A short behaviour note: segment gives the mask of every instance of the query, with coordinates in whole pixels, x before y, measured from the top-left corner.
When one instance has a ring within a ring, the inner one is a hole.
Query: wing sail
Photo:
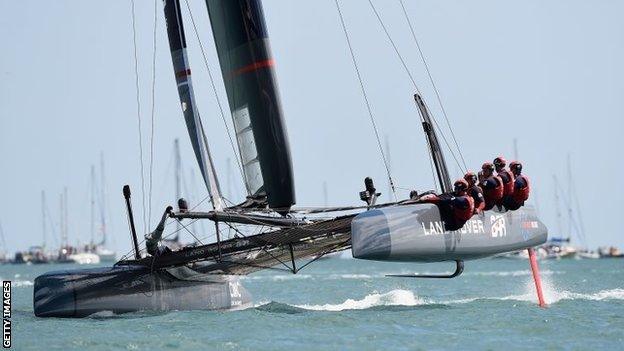
[[[252,198],[266,198],[270,208],[286,213],[295,202],[295,194],[290,150],[274,71],[275,62],[272,56],[261,4],[259,0],[206,0],[209,15],[221,69],[236,132],[247,189]]]
[[[211,197],[211,201],[215,209],[222,209],[223,205],[218,181],[211,156],[209,150],[207,141],[196,105],[191,76],[191,71],[186,50],[186,42],[179,0],[163,0],[167,27],[167,31],[175,76],[182,109],[193,148],[205,183]]]

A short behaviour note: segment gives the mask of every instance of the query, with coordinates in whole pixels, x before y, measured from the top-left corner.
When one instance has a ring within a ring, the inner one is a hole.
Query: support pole
[[[537,292],[538,299],[538,303],[539,307],[545,308],[546,304],[544,300],[542,289],[541,278],[540,279],[539,269],[536,258],[535,251],[532,247],[527,249],[528,252],[532,273],[536,288]]]
[[[297,272],[296,263],[295,265],[294,250],[292,244],[289,244],[289,248],[291,256],[292,268],[293,274],[296,274]]]
[[[135,259],[139,259],[141,258],[135,226],[134,220],[131,203],[131,194],[129,185],[124,185],[123,190],[123,194],[125,199],[128,216],[134,248],[135,254]]]
[[[221,243],[219,227],[218,221],[215,221],[216,235],[218,250],[219,263],[221,260],[222,262],[222,254]]]

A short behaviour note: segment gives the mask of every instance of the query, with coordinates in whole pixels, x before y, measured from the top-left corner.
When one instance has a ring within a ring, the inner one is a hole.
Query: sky
[[[130,1],[28,0],[16,1],[0,0],[0,40],[4,47],[0,59],[0,219],[6,240],[5,251],[12,252],[43,243],[40,193],[45,190],[48,214],[46,240],[48,247],[59,246],[59,195],[68,187],[69,241],[87,243],[91,236],[90,167],[95,164],[99,178],[100,153],[104,154],[108,228],[111,244],[120,254],[131,248],[121,190],[124,183],[131,186],[139,231],[145,232],[144,220],[151,206],[151,229],[166,206],[175,203],[172,155],[174,138],[180,138],[186,196],[193,206],[205,196],[179,106],[167,42],[161,1],[136,1],[136,26],[144,183],[141,178],[131,7]],[[584,222],[586,241],[573,237],[579,246],[624,245],[619,223],[624,185],[618,178],[623,172],[620,143],[624,129],[624,49],[624,1],[589,2],[574,0],[505,2],[492,0],[455,1],[403,0],[466,162],[473,171],[500,154],[513,159],[513,139],[517,139],[518,153],[533,187],[531,199],[553,236],[568,235],[567,200],[577,196],[580,208],[573,207],[573,217]],[[387,177],[333,0],[304,1],[264,0],[263,4],[292,153],[298,206],[324,205],[323,183],[327,187],[328,205],[358,204],[364,176],[372,176],[381,192],[387,197]],[[412,98],[415,90],[366,0],[340,1],[383,146],[388,148],[391,172],[401,197],[406,197],[410,189],[427,190],[434,186],[418,112]],[[224,104],[226,100],[204,0],[188,0],[197,26],[198,41],[185,8],[185,23],[196,96],[224,193],[233,200],[242,199],[243,189],[198,42],[204,47],[209,68],[216,76],[217,95]],[[446,124],[398,1],[373,1],[434,116],[442,125]],[[562,219],[558,225],[553,174],[559,179]],[[463,174],[447,151],[447,160],[454,178]],[[573,191],[569,187],[566,157],[570,154]],[[150,154],[153,158],[151,202],[149,194]],[[154,57],[154,18],[156,22],[156,48]],[[145,217],[143,210],[142,183],[145,190]]]

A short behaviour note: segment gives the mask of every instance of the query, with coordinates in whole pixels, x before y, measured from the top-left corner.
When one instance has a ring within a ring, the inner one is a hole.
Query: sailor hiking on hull
[[[514,175],[509,170],[505,169],[506,161],[501,155],[493,160],[494,165],[498,176],[502,180],[503,186],[503,198],[496,203],[501,211],[503,203],[513,195],[514,189]]]
[[[488,162],[483,164],[482,169],[483,179],[480,183],[480,186],[483,191],[485,201],[485,205],[484,210],[490,210],[503,199],[504,191],[503,182],[500,177],[494,174],[494,165]]]
[[[464,175],[464,179],[468,184],[468,188],[467,192],[469,196],[473,198],[474,204],[474,213],[477,214],[483,211],[485,207],[485,201],[482,189],[478,185],[478,181],[477,177],[474,173],[469,171]]]
[[[507,210],[516,210],[523,206],[525,202],[529,199],[530,187],[529,180],[527,176],[522,174],[522,165],[519,161],[514,161],[510,163],[510,168],[515,178],[514,183],[514,190],[513,194],[505,199],[504,205]]]
[[[467,194],[468,184],[464,179],[459,179],[454,184],[454,191],[450,193],[446,193],[439,195],[432,194],[424,196],[420,200],[420,202],[436,204],[440,211],[440,215],[445,225],[445,229],[448,231],[460,230],[466,222],[471,218],[474,212],[474,201],[472,197]]]

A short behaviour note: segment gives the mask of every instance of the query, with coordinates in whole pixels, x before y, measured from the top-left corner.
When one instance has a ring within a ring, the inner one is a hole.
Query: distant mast
[[[182,197],[181,193],[181,176],[182,168],[180,151],[179,144],[179,139],[176,138],[174,141],[174,148],[175,170],[175,204]],[[175,236],[171,240],[178,242],[179,240],[179,234],[181,230],[181,225],[179,221],[176,221],[176,229]]]
[[[104,157],[103,153],[100,153],[100,173],[101,171],[100,180],[100,221],[102,236],[102,240],[99,245],[104,246],[106,245],[107,239],[106,211],[106,197],[105,178]]]
[[[47,230],[46,225],[46,221],[45,200],[45,191],[41,190],[41,205],[42,225],[43,246],[44,250],[45,248],[47,243],[46,242],[46,232]]]
[[[388,168],[388,170],[391,174],[392,170],[392,166],[390,148],[389,140],[387,134],[385,137],[385,151]],[[391,181],[390,183],[390,178],[388,178],[388,189],[387,187],[388,193],[387,191],[388,202],[395,200],[393,196],[392,185]]]
[[[63,196],[63,202],[64,230],[64,240],[67,246],[69,246],[69,240],[68,236],[69,232],[68,215],[68,192],[67,187],[64,187]]]
[[[90,191],[91,191],[90,198],[90,235],[91,233],[90,244],[91,246],[95,245],[95,196],[96,189],[95,191],[96,183],[95,166],[91,164],[90,180],[91,178]]]
[[[186,42],[179,0],[163,0],[165,17],[167,26],[167,32],[174,70],[182,111],[184,116],[191,141],[204,181],[210,194],[213,207],[217,210],[223,209],[223,202],[217,177],[209,150],[207,142],[195,101],[191,77],[191,71],[186,50]]]
[[[558,180],[556,176],[553,173],[554,192],[555,210],[557,222],[558,234],[560,238],[564,238],[563,234],[562,223],[561,224],[562,219],[562,215],[560,210],[560,206],[559,189],[558,191],[559,185]],[[568,232],[568,238],[570,234]]]
[[[267,31],[261,4],[259,0],[206,0],[210,20],[233,121],[242,162],[245,184],[249,194],[253,200],[264,201],[265,196],[269,207],[284,215],[295,202],[295,191],[290,151],[274,69],[275,62],[271,53]]]

